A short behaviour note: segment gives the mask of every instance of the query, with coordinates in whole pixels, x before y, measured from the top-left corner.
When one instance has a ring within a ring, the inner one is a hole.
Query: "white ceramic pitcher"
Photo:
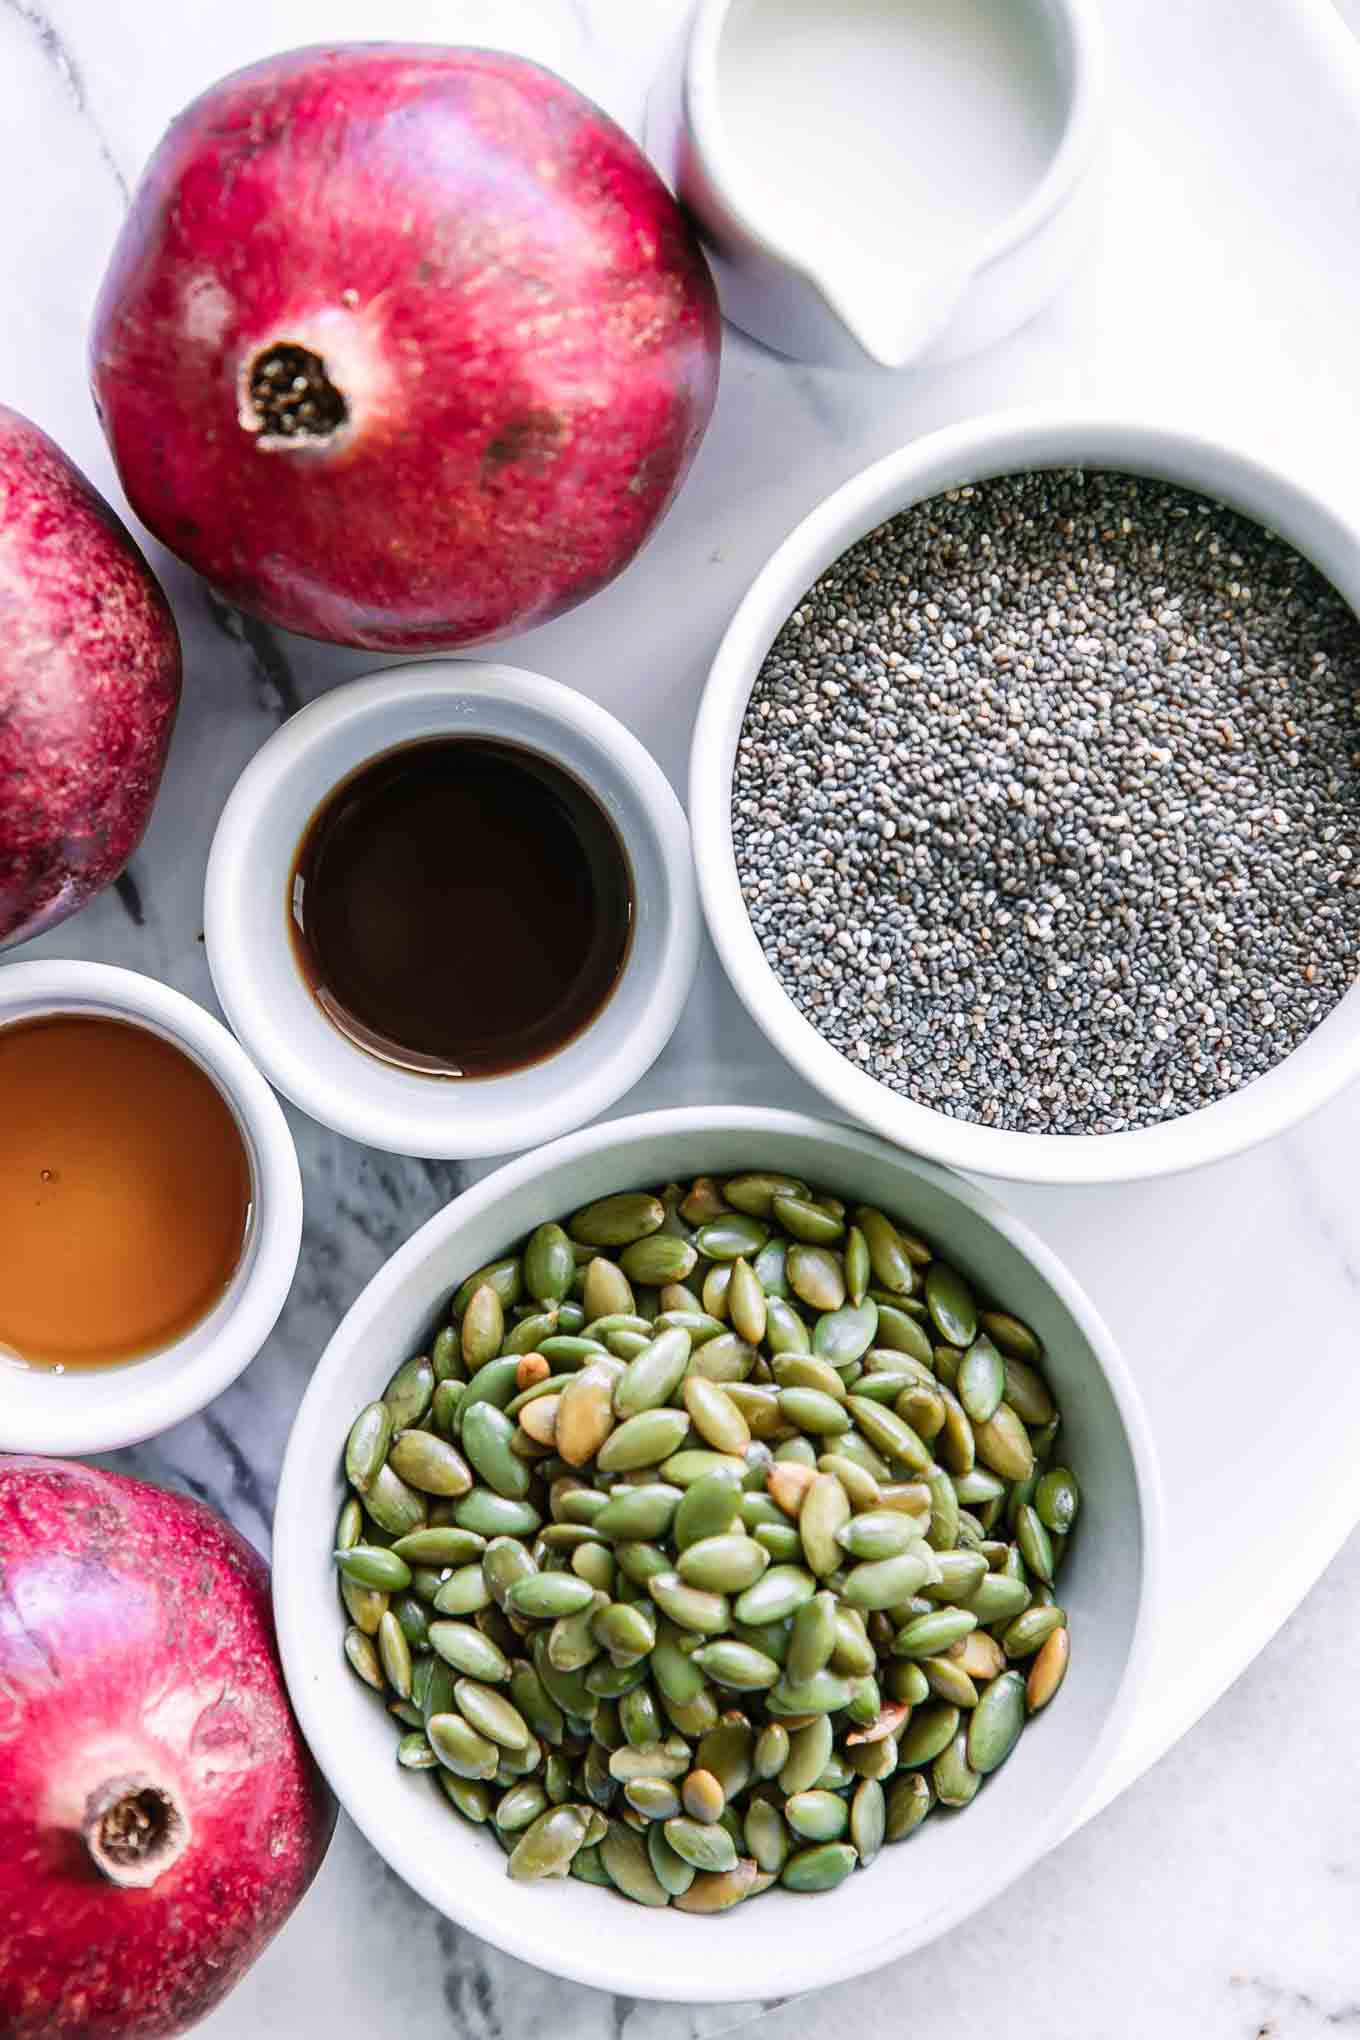
[[[701,229],[729,320],[783,354],[834,366],[899,368],[973,352],[1023,325],[1058,290],[1083,250],[1094,219],[1104,94],[1104,44],[1094,0],[699,0],[649,101],[648,149]]]

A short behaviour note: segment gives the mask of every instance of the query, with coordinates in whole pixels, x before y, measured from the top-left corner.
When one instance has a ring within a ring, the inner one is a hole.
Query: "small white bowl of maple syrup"
[[[63,1454],[103,1451],[142,1441],[196,1412],[234,1381],[269,1336],[292,1283],[301,1241],[302,1188],[293,1136],[270,1088],[226,1028],[187,996],[139,973],[95,963],[53,960],[0,968],[0,1237],[5,1243],[0,1300],[0,1450]]]

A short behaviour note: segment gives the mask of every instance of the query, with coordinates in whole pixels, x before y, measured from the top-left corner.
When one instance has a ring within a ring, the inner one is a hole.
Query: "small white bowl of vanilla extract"
[[[64,1454],[108,1450],[144,1440],[196,1412],[232,1382],[264,1343],[286,1299],[300,1248],[303,1194],[294,1143],[276,1099],[227,1030],[187,996],[137,973],[83,961],[37,961],[0,968],[0,1450]]]
[[[296,713],[253,758],[228,799],[210,853],[203,915],[208,958],[221,1005],[238,1038],[276,1088],[320,1122],[370,1146],[418,1156],[469,1159],[537,1146],[608,1110],[643,1074],[671,1035],[691,990],[700,945],[697,893],[685,814],[658,764],[621,722],[575,690],[538,674],[495,662],[435,658],[399,666],[341,686]]]

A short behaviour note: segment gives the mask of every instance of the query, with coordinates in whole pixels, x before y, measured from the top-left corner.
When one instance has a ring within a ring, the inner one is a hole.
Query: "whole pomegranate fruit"
[[[212,86],[168,130],[142,179],[98,300],[92,338],[93,391],[124,486],[138,517],[236,604],[302,634],[382,650],[462,646],[543,621],[585,598],[621,571],[658,522],[689,466],[715,403],[721,327],[711,280],[695,237],[645,156],[599,108],[554,75],[518,57],[475,49],[373,44],[304,49],[263,61]]]
[[[159,785],[181,691],[181,655],[177,628],[158,582],[125,527],[59,448],[34,423],[0,405],[0,948],[41,932],[73,912],[118,875],[141,840]]]
[[[243,1540],[198,1502],[83,1465],[18,1457],[0,1460],[0,2031],[10,2040],[147,2040],[183,2032],[232,1988],[295,1906],[320,1865],[336,1814],[289,1709],[275,1652],[266,1566]]]

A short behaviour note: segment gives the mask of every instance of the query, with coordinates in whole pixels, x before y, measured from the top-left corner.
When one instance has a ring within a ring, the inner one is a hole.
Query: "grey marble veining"
[[[850,378],[777,361],[729,334],[718,415],[690,482],[660,536],[620,581],[578,612],[497,651],[581,687],[628,720],[683,789],[690,722],[705,670],[734,604],[776,542],[827,490],[911,435],[1017,401],[1148,409],[1245,432],[1353,504],[1360,457],[1351,336],[1360,322],[1355,193],[1360,144],[1360,54],[1327,41],[1327,0],[1106,0],[1118,65],[1108,225],[1075,289],[994,357],[906,379]],[[481,2040],[693,2040],[761,2022],[772,2040],[843,2026],[859,2040],[1041,2032],[1063,2040],[1301,2040],[1360,2028],[1358,1544],[1354,1540],[1261,1658],[1169,1756],[992,1907],[913,1961],[799,2003],[699,2008],[643,2004],[561,1984],[478,1943],[413,1898],[344,1821],[315,1890],[206,2035],[453,2034]],[[1166,1473],[1173,1566],[1152,1693],[1114,1785],[1126,1783],[1222,1690],[1320,1570],[1356,1514],[1360,1099],[1353,1093],[1273,1147],[1192,1179],[1100,1192],[1012,1188],[1004,1194],[1068,1259],[1106,1312],[1139,1374]],[[132,0],[0,0],[0,166],[10,198],[0,217],[0,394],[49,429],[116,503],[120,500],[84,385],[84,324],[130,188],[167,119],[214,76],[272,50],[311,40],[381,35],[487,42],[526,51],[572,78],[637,130],[654,60],[682,5],[675,0]],[[186,697],[160,804],[125,882],[25,954],[83,955],[144,969],[214,1006],[201,940],[201,891],[211,829],[237,774],[280,722],[317,693],[381,661],[276,634],[237,615],[153,546],[185,637]],[[289,1111],[303,1167],[308,1218],[297,1282],[271,1341],[240,1381],[201,1416],[110,1462],[201,1495],[267,1551],[285,1433],[316,1358],[346,1308],[395,1246],[462,1187],[463,1170],[364,1151]],[[709,953],[677,1037],[625,1107],[734,1099],[814,1107],[805,1086],[775,1062]]]

